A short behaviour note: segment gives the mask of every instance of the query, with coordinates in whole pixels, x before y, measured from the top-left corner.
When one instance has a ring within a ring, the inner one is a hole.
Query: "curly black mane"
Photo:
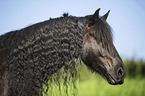
[[[83,35],[83,29],[86,18],[82,18],[65,16],[60,18],[53,19],[36,24],[23,29],[7,33],[7,34],[1,36],[0,39],[0,48],[7,49],[5,50],[9,52],[8,53],[5,57],[1,57],[2,59],[5,58],[7,62],[7,66],[9,66],[9,68],[7,76],[9,89],[8,91],[8,95],[11,95],[16,96],[14,95],[23,96],[36,96],[41,93],[38,91],[43,87],[42,84],[48,85],[47,82],[51,77],[52,79],[52,74],[56,73],[57,71],[57,77],[64,76],[64,81],[67,82],[67,78],[71,78],[68,76],[68,72],[72,72],[70,76],[73,76],[75,79],[76,69],[76,64],[74,64],[74,60],[76,60],[76,58],[80,58],[81,47]],[[65,70],[64,72],[58,70],[62,68],[63,66]],[[48,86],[44,88],[46,92],[47,91],[46,89],[50,87]],[[4,63],[2,61],[1,65],[2,67]],[[44,90],[40,90],[43,91],[44,93]],[[1,74],[3,73],[2,71]]]

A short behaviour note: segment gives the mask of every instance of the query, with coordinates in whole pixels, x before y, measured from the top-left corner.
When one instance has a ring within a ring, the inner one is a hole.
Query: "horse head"
[[[115,85],[118,84],[123,84],[125,76],[126,76],[126,70],[124,65],[116,49],[113,44],[111,29],[106,20],[110,11],[110,9],[104,16],[100,17],[99,18],[99,13],[100,7],[94,14],[90,16],[87,22],[86,27],[84,31],[83,42],[82,61],[89,67],[96,72],[98,72],[100,75],[106,79],[107,79],[108,83]]]

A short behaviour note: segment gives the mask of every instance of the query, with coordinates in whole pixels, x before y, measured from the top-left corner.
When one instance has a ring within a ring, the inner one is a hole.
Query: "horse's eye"
[[[90,27],[94,25],[95,24],[91,22],[91,23],[88,24],[88,27]]]
[[[105,57],[106,56],[106,52],[104,50],[100,50],[99,53],[99,54],[101,57]]]
[[[94,34],[90,32],[89,34],[90,36],[94,36]]]

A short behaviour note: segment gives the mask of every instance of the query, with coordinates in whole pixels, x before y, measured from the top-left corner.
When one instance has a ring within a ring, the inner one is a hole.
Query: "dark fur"
[[[93,19],[94,19],[93,15],[88,16],[84,17],[73,17],[64,15],[64,17],[53,19],[33,25],[23,29],[11,32],[5,34],[0,37],[0,85],[0,90],[1,88],[0,94],[3,96],[34,96],[43,95],[40,93],[44,91],[47,93],[49,86],[47,82],[52,76],[52,74],[56,73],[57,80],[61,75],[64,75],[63,80],[64,78],[64,84],[66,84],[67,80],[71,78],[76,78],[76,66],[75,61],[77,57],[81,59],[82,53],[83,36],[87,33],[85,31],[88,24],[90,28],[90,35],[94,36],[97,42],[102,42],[105,48],[112,53],[114,51],[110,51],[112,46],[108,46],[113,44],[112,42],[111,29],[104,19],[99,18],[94,28],[90,26],[94,25]],[[59,71],[63,66],[64,72]],[[43,89],[43,83],[47,87]],[[68,76],[68,72],[71,74]]]

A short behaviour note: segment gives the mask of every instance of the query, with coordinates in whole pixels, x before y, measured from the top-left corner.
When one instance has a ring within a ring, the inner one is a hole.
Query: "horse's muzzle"
[[[125,79],[127,72],[126,74],[126,70],[125,67],[121,67],[117,69],[111,69],[108,71],[106,76],[105,76],[109,84],[116,85],[125,83],[124,82],[124,77]]]

